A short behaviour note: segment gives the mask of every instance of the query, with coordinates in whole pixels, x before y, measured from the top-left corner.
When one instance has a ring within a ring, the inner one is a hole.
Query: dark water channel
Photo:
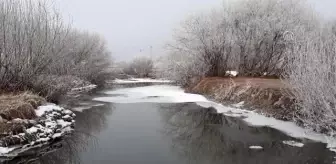
[[[58,142],[37,150],[26,156],[18,158],[6,163],[30,163],[53,164],[70,164],[74,163],[87,164],[224,164],[328,164],[333,162],[335,155],[327,149],[325,144],[308,141],[302,141],[305,145],[301,148],[282,144],[283,140],[296,140],[274,129],[266,127],[250,127],[238,118],[228,117],[216,113],[214,109],[201,107],[193,103],[173,103],[169,104],[151,103],[139,103],[127,104],[105,103],[98,106],[94,106],[82,112],[76,112],[76,130],[74,134]],[[85,97],[85,101],[77,101],[72,104],[85,103],[89,104],[96,103],[90,100],[96,96],[100,96],[103,92],[98,92]],[[264,149],[249,149],[252,145],[262,146]]]

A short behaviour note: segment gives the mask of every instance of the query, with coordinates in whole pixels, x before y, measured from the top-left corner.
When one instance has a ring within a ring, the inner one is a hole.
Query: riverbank
[[[284,82],[279,79],[263,78],[257,78],[235,77],[231,78],[213,77],[205,78],[195,82],[186,88],[186,91],[189,92],[204,95],[212,99],[217,102],[227,105],[231,105],[233,104],[237,107],[243,107],[246,109],[254,110],[268,116],[283,120],[289,121],[293,121],[293,117],[296,112],[295,100],[288,94],[288,87]]]
[[[47,101],[43,98],[30,92],[21,92],[19,93],[3,93],[0,97],[0,156],[5,157],[14,157],[32,148],[44,145],[57,139],[69,133],[73,130],[75,114],[71,111],[60,107],[54,104],[47,103]]]

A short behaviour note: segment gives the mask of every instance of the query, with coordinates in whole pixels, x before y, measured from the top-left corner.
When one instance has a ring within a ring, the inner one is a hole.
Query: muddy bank
[[[193,93],[202,94],[207,96],[213,99],[218,102],[228,105],[237,104],[242,107],[252,110],[255,110],[268,116],[274,117],[278,119],[285,120],[293,120],[293,117],[296,112],[297,107],[294,99],[290,96],[288,87],[279,79],[259,78],[244,78],[246,77],[228,78],[212,77],[210,78],[204,78],[199,80],[195,80],[191,85],[187,87],[186,91]]]

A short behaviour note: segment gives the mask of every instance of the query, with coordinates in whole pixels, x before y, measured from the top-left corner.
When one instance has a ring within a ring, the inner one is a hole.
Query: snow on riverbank
[[[125,84],[140,83],[172,83],[172,81],[168,80],[161,79],[157,79],[143,78],[132,78],[130,79],[116,79],[112,81],[112,83],[121,84]]]
[[[249,149],[255,149],[260,150],[264,148],[260,146],[259,146],[249,146]]]
[[[283,145],[284,144],[296,147],[303,147],[304,145],[304,144],[299,142],[293,141],[283,141]]]
[[[228,107],[214,102],[197,102],[198,105],[208,108],[209,107],[213,107],[218,111],[216,112],[222,113],[225,115],[233,117],[239,117],[244,121],[250,125],[253,126],[260,127],[264,126],[271,127],[275,129],[279,130],[288,135],[295,138],[303,139],[307,139],[319,142],[326,143],[328,148],[332,151],[336,152],[336,138],[330,137],[323,134],[317,133],[311,130],[305,129],[299,126],[292,122],[286,121],[278,120],[274,118],[268,117],[265,116],[255,112],[242,109]],[[290,142],[286,142],[287,145]],[[298,144],[295,145],[298,146]]]
[[[31,125],[22,133],[15,135],[11,135],[7,137],[1,139],[0,143],[1,143],[2,147],[0,147],[0,156],[12,157],[24,152],[32,148],[44,145],[73,131],[74,121],[75,114],[71,111],[60,107],[54,104],[46,104],[48,105],[41,106],[36,110],[36,114],[39,118],[36,120],[19,120],[23,123],[27,122]],[[18,119],[15,121],[19,121]]]
[[[98,101],[106,102],[123,103],[131,103],[148,102],[167,103],[171,103],[194,102],[203,102],[208,101],[204,96],[196,94],[193,94],[185,93],[182,88],[176,86],[162,85],[156,85],[152,86],[140,87],[131,88],[117,89],[117,90],[105,92],[106,94],[113,95],[118,95],[116,96],[110,96],[94,98],[93,100]]]
[[[243,103],[235,105],[238,107],[229,107],[211,101],[207,99],[202,95],[185,93],[183,89],[179,87],[175,86],[163,85],[156,85],[152,86],[141,87],[120,89],[112,91],[105,92],[106,94],[110,94],[112,96],[100,97],[93,99],[99,101],[117,103],[139,103],[143,102],[162,103],[174,103],[191,102],[195,102],[200,106],[207,108],[212,107],[216,109],[218,113],[222,113],[227,116],[234,117],[239,117],[248,124],[252,126],[266,126],[274,128],[279,130],[294,138],[307,139],[319,142],[326,143],[328,148],[332,151],[336,151],[336,139],[331,137],[302,128],[291,122],[278,120],[274,118],[267,117],[261,114],[251,111],[237,108],[243,105]],[[294,145],[288,142],[285,143]]]

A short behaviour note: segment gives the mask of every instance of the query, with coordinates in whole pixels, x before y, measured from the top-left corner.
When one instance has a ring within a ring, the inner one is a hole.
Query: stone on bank
[[[46,144],[50,143],[72,132],[74,127],[75,119],[74,121],[75,114],[71,111],[63,108],[54,104],[46,104],[38,107],[35,111],[37,118],[35,119],[22,119],[18,118],[2,123],[3,124],[7,124],[12,126],[16,126],[21,127],[16,131],[8,132],[0,134],[0,156],[5,157],[13,157],[18,155],[32,148],[42,146]]]

